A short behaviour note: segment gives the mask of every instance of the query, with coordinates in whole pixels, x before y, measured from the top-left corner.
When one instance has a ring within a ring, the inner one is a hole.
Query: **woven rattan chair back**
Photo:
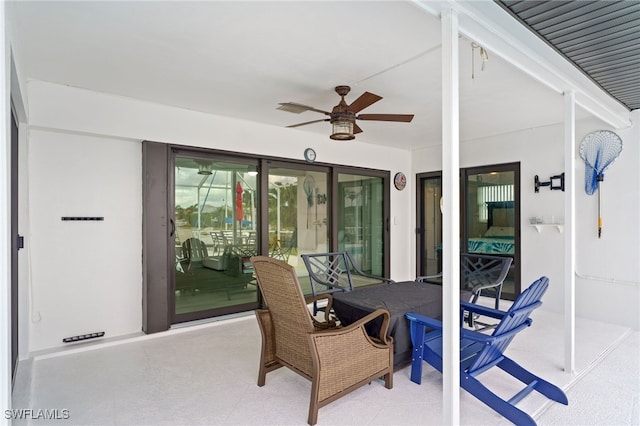
[[[315,330],[293,266],[287,264],[277,259],[261,256],[252,258],[252,262],[263,298],[269,310],[274,331],[275,343],[275,356],[292,368],[300,370],[306,376],[311,377],[312,371],[312,360],[307,335]]]

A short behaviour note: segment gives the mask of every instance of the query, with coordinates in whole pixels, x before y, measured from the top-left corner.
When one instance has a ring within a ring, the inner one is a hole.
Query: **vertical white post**
[[[443,199],[443,368],[443,424],[454,425],[459,424],[460,369],[460,298],[459,294],[460,262],[459,258],[460,216],[459,139],[459,57],[458,34],[458,16],[456,11],[449,9],[443,11],[441,17],[442,39],[442,137]]]
[[[572,89],[564,93],[564,119],[565,167],[565,224],[564,229],[565,242],[564,293],[564,370],[569,373],[573,373],[575,369],[575,242],[575,195],[576,187],[575,158],[576,154],[575,125],[575,94]]]
[[[2,46],[0,60],[0,186],[0,241],[4,242],[0,246],[0,406],[2,410],[11,409],[11,312],[10,295],[11,281],[10,260],[11,256],[9,243],[10,239],[10,170],[11,166],[10,143],[10,95],[9,50],[5,32],[5,2],[0,3],[0,21],[2,28],[0,32],[0,46]],[[0,418],[0,425],[10,424],[11,422],[3,414]]]

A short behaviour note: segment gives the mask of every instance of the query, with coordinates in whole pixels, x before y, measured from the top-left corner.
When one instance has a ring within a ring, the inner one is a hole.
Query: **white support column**
[[[573,90],[564,92],[564,133],[565,155],[565,219],[564,234],[565,240],[564,295],[564,370],[571,374],[575,372],[575,245],[575,198],[576,184],[575,161],[576,151],[575,128],[575,94]]]
[[[460,391],[460,298],[459,293],[460,263],[459,256],[460,216],[459,139],[459,56],[458,33],[458,13],[448,8],[441,13],[442,43],[442,114],[443,222],[443,390],[443,413],[442,424],[456,425],[460,423],[459,403]]]

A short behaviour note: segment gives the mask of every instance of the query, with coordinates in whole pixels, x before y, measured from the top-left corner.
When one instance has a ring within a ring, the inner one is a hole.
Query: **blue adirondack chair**
[[[564,392],[556,386],[536,376],[506,356],[504,352],[517,333],[531,325],[530,313],[542,303],[540,299],[547,289],[549,281],[547,277],[541,277],[518,296],[509,310],[505,312],[461,301],[461,310],[488,316],[498,319],[499,323],[490,335],[467,329],[461,329],[460,356],[460,377],[461,387],[516,425],[536,425],[535,421],[527,414],[514,405],[534,390],[557,402],[568,405],[568,400]],[[438,320],[409,312],[406,316],[410,321],[413,350],[413,357],[411,371],[411,380],[417,384],[421,383],[423,360],[442,373],[442,323]],[[524,383],[527,386],[507,401],[492,392],[478,380],[478,376],[493,367],[498,367]]]

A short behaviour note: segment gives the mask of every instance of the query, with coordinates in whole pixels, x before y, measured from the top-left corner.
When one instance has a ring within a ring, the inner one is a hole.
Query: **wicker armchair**
[[[308,421],[311,426],[317,423],[318,409],[377,378],[384,377],[385,387],[391,389],[393,385],[393,341],[387,334],[390,317],[388,311],[380,309],[348,327],[337,327],[330,313],[332,301],[331,295],[325,294],[305,300],[293,267],[279,260],[264,256],[256,256],[251,259],[267,309],[255,311],[262,335],[262,349],[258,381],[258,386],[264,386],[267,373],[284,366],[312,381]],[[315,299],[327,299],[328,306],[324,313],[324,322],[317,321],[311,314],[307,305]],[[364,324],[380,316],[384,317],[380,332],[381,340],[370,337],[365,331]]]

